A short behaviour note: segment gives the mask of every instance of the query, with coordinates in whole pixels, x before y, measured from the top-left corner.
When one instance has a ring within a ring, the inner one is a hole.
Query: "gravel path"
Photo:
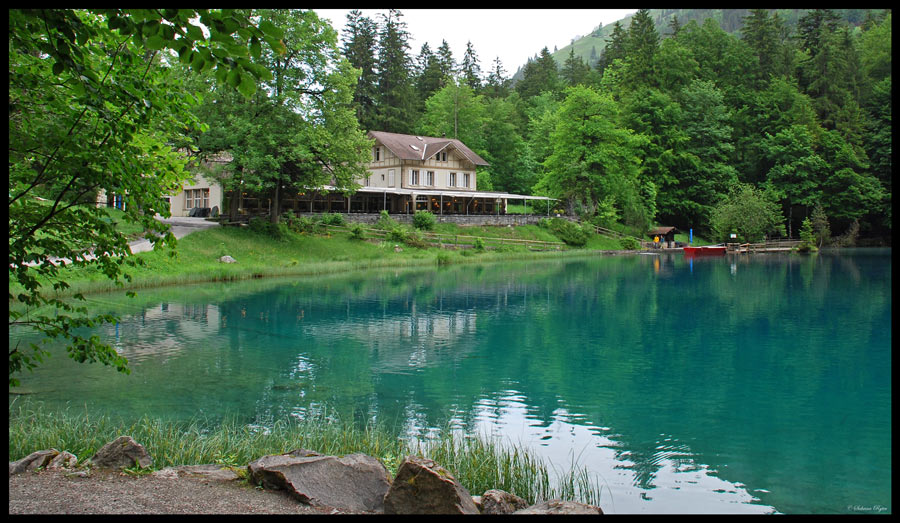
[[[161,478],[148,475],[135,477],[115,472],[93,472],[89,478],[67,477],[62,471],[39,471],[9,476],[9,514],[302,514],[315,515],[345,513],[326,507],[312,507],[298,502],[284,493],[257,489],[240,482],[194,477]]]

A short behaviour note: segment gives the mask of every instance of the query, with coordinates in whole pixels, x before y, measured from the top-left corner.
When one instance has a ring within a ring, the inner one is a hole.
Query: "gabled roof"
[[[647,233],[652,236],[655,235],[665,235],[673,231],[677,231],[677,228],[672,226],[662,226],[654,228]]]
[[[490,165],[485,160],[475,153],[459,140],[453,139],[410,135],[377,131],[369,131],[368,136],[375,139],[390,150],[394,154],[403,160],[424,160],[432,157],[437,153],[449,147],[456,150],[475,165],[482,166]]]

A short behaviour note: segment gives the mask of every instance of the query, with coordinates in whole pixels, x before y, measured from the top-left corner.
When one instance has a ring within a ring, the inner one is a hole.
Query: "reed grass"
[[[20,459],[34,451],[52,448],[72,452],[83,462],[105,444],[122,435],[129,435],[145,447],[154,460],[151,469],[156,470],[171,466],[197,464],[222,464],[243,473],[247,463],[266,455],[279,454],[302,448],[328,455],[366,454],[380,459],[393,476],[405,456],[416,455],[431,459],[451,472],[470,493],[478,495],[490,489],[500,489],[518,495],[532,504],[549,499],[573,500],[600,506],[600,488],[587,470],[572,463],[568,470],[553,477],[550,466],[523,445],[504,444],[495,438],[461,434],[457,431],[443,430],[422,439],[398,438],[395,432],[383,427],[368,426],[362,429],[342,421],[336,415],[323,412],[304,419],[292,418],[259,425],[244,423],[231,419],[213,422],[201,419],[182,422],[145,417],[129,422],[70,408],[46,411],[39,403],[14,399],[9,408],[9,461]]]

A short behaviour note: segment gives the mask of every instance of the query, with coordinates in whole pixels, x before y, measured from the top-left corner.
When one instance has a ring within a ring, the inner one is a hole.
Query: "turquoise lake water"
[[[603,486],[600,503],[606,513],[891,513],[891,250],[861,249],[819,253],[813,256],[767,254],[685,259],[681,254],[605,256],[407,271],[186,286],[139,292],[136,299],[107,296],[88,297],[92,307],[121,314],[121,323],[97,330],[130,361],[131,376],[100,365],[77,364],[57,353],[34,372],[21,374],[22,385],[48,406],[74,406],[130,418],[148,415],[176,419],[234,417],[258,425],[323,409],[352,415],[359,424],[382,422],[408,438],[450,426],[529,446],[561,472],[574,462],[589,468]]]

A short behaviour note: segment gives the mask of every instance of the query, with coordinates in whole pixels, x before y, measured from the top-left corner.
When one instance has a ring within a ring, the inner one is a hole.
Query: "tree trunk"
[[[240,180],[235,184],[232,190],[230,207],[229,210],[230,217],[230,221],[234,222],[238,220],[238,214],[241,198],[241,194],[242,184],[240,183],[242,180],[242,175]],[[243,176],[243,167],[241,170]]]
[[[270,220],[272,224],[278,224],[280,217],[280,182],[276,180],[276,185],[275,185],[271,211]]]
[[[792,233],[792,214],[793,206],[789,204],[789,209],[788,230],[788,238],[793,238]]]

